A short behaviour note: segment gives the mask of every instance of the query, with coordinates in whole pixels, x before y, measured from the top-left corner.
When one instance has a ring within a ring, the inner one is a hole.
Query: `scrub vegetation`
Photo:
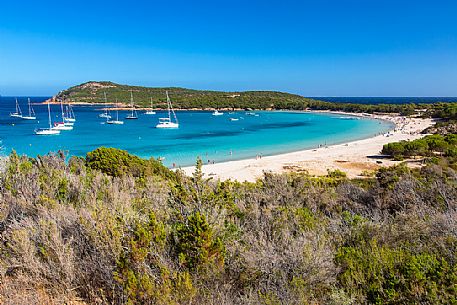
[[[419,169],[409,169],[403,165],[381,169],[371,178],[350,180],[342,173],[331,172],[325,177],[312,177],[305,174],[267,174],[255,183],[224,182],[203,178],[200,160],[192,177],[168,170],[155,160],[144,160],[113,148],[99,148],[83,158],[72,157],[67,163],[63,154],[42,156],[35,159],[11,154],[0,177],[0,302],[6,304],[344,304],[457,304],[457,169],[446,154],[436,154],[436,160]]]

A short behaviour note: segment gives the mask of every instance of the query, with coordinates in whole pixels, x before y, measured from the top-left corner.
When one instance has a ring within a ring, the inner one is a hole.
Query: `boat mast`
[[[22,113],[20,108],[19,105],[17,98],[16,99],[16,113],[20,114],[22,117]]]
[[[130,90],[130,103],[132,103],[132,113],[131,117],[137,118],[136,117],[135,103],[133,101],[133,90]],[[135,116],[134,114],[135,112]]]
[[[104,93],[104,98],[105,106],[104,104],[105,110],[105,115],[107,116],[108,115],[107,106],[107,98],[105,90]]]
[[[178,123],[178,120],[176,115],[173,109],[171,101],[168,95],[168,91],[166,91],[167,99],[168,109],[168,113],[170,121],[171,121],[170,109],[171,111],[172,112],[176,123]]]
[[[134,105],[133,96],[133,92],[134,91],[130,90],[131,96],[131,106],[132,104],[131,116],[134,117]]]
[[[32,115],[31,105],[30,98],[28,98],[28,103],[29,113],[29,117],[33,116]]]
[[[62,122],[66,121],[65,120],[65,117],[63,105],[63,99],[61,99],[61,103],[59,104],[61,104],[61,108]]]
[[[48,101],[48,117],[49,125],[49,129],[52,129],[51,119],[50,110],[50,105]]]

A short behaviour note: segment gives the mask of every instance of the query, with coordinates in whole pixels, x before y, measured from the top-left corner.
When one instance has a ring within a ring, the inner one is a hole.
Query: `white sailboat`
[[[164,118],[159,118],[159,122],[156,126],[156,128],[160,128],[173,129],[179,128],[179,125],[178,120],[174,111],[172,107],[171,101],[168,95],[168,91],[166,91],[167,101],[168,113],[168,117]],[[171,114],[172,112],[175,121],[173,122],[171,119]]]
[[[137,113],[134,107],[134,103],[132,90],[131,92],[130,90],[131,96],[131,106],[132,104],[131,114],[128,115],[127,114],[126,119],[138,119]]]
[[[109,119],[105,122],[108,124],[120,125],[124,124],[124,122],[119,120],[118,111],[117,109],[116,114],[116,120]]]
[[[64,120],[64,122],[68,124],[68,125],[72,125],[76,122],[76,118],[72,107],[70,103],[67,107],[66,105],[66,112]]]
[[[36,135],[56,135],[60,134],[60,130],[57,130],[52,127],[51,117],[50,110],[50,105],[48,101],[48,114],[49,128],[44,128],[36,129],[35,132]]]
[[[20,108],[19,104],[16,97],[16,111],[14,113],[10,113],[10,117],[21,118],[22,118],[22,112]]]
[[[219,112],[217,109],[211,114],[214,116],[220,116],[224,114],[223,112]]]
[[[154,111],[153,110],[153,101],[151,96],[150,100],[151,98],[151,109],[146,111],[145,114],[148,115],[153,115],[157,113]]]
[[[111,117],[107,108],[107,99],[106,92],[104,92],[105,109],[104,113],[99,114],[100,119],[101,118],[105,118],[110,119]]]
[[[35,120],[36,118],[36,116],[31,104],[30,98],[28,98],[28,108],[29,112],[28,116],[22,116],[22,119],[27,120]]]
[[[61,113],[62,121],[60,122],[56,122],[54,125],[53,129],[58,130],[65,130],[63,131],[73,130],[73,122],[65,122],[65,117],[63,105],[62,99],[60,104],[61,106]]]

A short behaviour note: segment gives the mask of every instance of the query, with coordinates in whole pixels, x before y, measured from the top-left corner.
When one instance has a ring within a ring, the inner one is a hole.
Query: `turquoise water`
[[[165,112],[159,112],[155,115],[146,115],[139,113],[139,120],[124,120],[124,125],[107,125],[98,115],[97,107],[74,107],[77,118],[73,131],[63,131],[57,136],[35,136],[33,130],[38,127],[47,127],[47,109],[45,105],[34,106],[38,118],[38,122],[9,118],[8,113],[14,110],[14,102],[3,97],[0,109],[0,137],[5,155],[14,149],[20,154],[34,156],[52,151],[65,150],[70,155],[84,156],[88,152],[100,146],[121,148],[141,157],[163,157],[165,165],[185,166],[194,164],[198,155],[205,161],[210,160],[217,162],[253,157],[259,154],[269,155],[317,147],[320,144],[335,144],[369,137],[391,129],[392,125],[386,122],[369,119],[360,119],[334,114],[301,113],[293,112],[256,112],[259,116],[251,116],[244,112],[226,113],[222,116],[212,116],[211,112],[197,111],[177,112],[180,128],[176,130],[163,130],[154,128],[159,117],[165,116]],[[59,106],[52,105],[52,113],[54,120],[59,112]],[[20,99],[22,110],[26,112],[26,100]],[[128,112],[123,111],[118,114],[121,120]],[[239,121],[230,121],[229,117],[239,118]]]

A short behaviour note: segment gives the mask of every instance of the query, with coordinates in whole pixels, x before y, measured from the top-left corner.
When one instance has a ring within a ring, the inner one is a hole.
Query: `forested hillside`
[[[168,91],[175,107],[184,109],[195,108],[243,108],[248,107],[260,109],[270,108],[285,103],[295,103],[302,102],[306,99],[300,96],[286,93],[266,91],[228,92],[196,90],[172,87],[170,88],[154,88],[135,86],[122,85],[109,82],[89,82],[75,86],[61,92],[57,95],[57,99],[64,99],[65,101],[97,103],[104,102],[104,93],[107,94],[108,102],[113,103],[117,101],[126,104],[130,103],[130,93],[132,92],[136,106],[149,106],[151,97],[156,107],[166,108],[166,91]]]
[[[57,94],[53,99],[68,102],[100,103],[104,101],[104,93],[106,93],[108,102],[113,103],[117,102],[126,105],[130,103],[130,92],[132,92],[136,107],[149,107],[151,98],[155,107],[166,108],[166,96],[164,92],[168,91],[175,108],[186,109],[212,109],[216,108],[239,109],[249,109],[302,110],[308,109],[319,110],[326,110],[368,113],[378,112],[397,113],[404,115],[410,115],[415,113],[415,109],[419,108],[428,110],[426,115],[437,115],[443,113],[456,115],[457,103],[419,104],[379,104],[375,105],[363,104],[325,102],[303,97],[299,95],[270,91],[258,91],[230,92],[195,90],[175,87],[167,88],[156,88],[122,85],[111,82],[96,82],[92,81],[72,87]]]

